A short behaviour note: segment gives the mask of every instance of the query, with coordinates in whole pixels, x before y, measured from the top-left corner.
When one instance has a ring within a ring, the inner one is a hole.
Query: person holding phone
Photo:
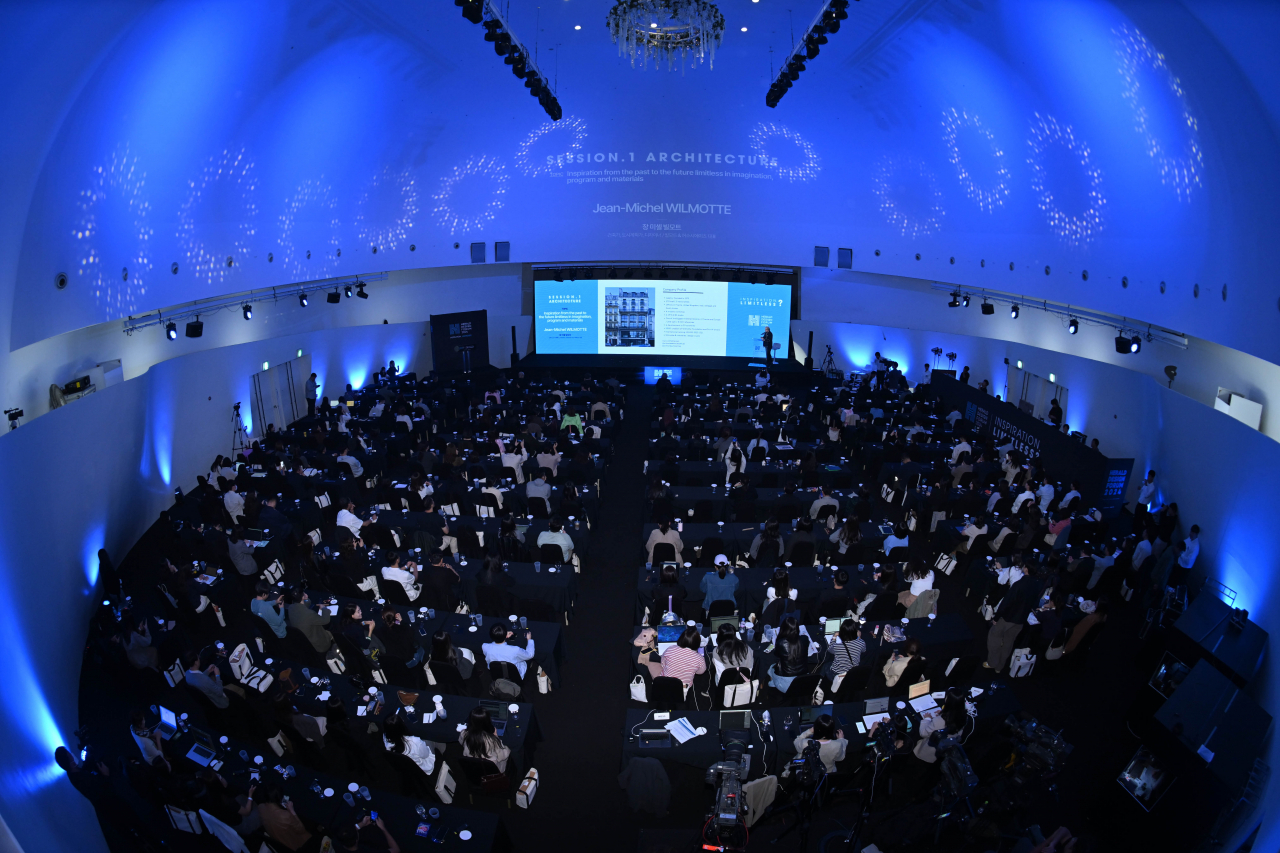
[[[385,849],[391,853],[400,853],[401,849],[397,842],[387,829],[380,815],[376,812],[372,812],[369,816],[364,817],[358,824],[344,824],[337,827],[333,830],[333,836],[338,850],[349,851],[353,853],[365,853],[365,851],[379,851],[384,849],[373,844],[367,844],[362,841],[360,830],[372,824],[377,826],[381,830],[386,845]]]

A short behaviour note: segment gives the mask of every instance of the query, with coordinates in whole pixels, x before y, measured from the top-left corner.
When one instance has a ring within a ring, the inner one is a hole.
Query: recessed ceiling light
[[[581,30],[581,25],[575,25],[574,29],[577,30]]]
[[[744,26],[744,27],[741,28],[741,32],[747,32],[748,30],[748,28]]]
[[[650,28],[657,28],[657,24],[656,22],[650,24]]]

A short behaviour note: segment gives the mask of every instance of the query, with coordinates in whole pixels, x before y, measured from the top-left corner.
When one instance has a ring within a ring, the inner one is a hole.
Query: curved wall
[[[572,2],[513,12],[512,26],[531,40],[538,25],[543,69],[554,69],[566,117],[553,126],[453,6],[430,12],[410,2],[220,3],[88,7],[70,71],[39,55],[67,9],[56,4],[23,9],[6,35],[15,82],[0,113],[32,131],[4,141],[16,191],[6,222],[21,234],[16,266],[0,275],[12,289],[12,349],[78,327],[196,298],[326,275],[460,263],[470,241],[511,240],[513,261],[632,259],[807,264],[815,244],[853,249],[855,269],[992,287],[1138,317],[1280,362],[1280,338],[1273,334],[1277,289],[1265,266],[1264,247],[1276,232],[1280,170],[1271,78],[1256,56],[1277,27],[1270,12],[1241,16],[1220,4],[1035,0],[960,7],[927,0],[859,5],[775,111],[762,105],[770,51],[789,44],[789,17],[770,3],[725,5],[730,27],[712,68],[646,74],[619,57],[595,14]],[[52,286],[57,272],[71,275],[68,289]]]

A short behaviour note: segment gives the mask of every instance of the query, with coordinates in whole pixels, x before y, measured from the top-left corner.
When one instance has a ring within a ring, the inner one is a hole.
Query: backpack
[[[513,702],[519,699],[522,692],[519,685],[505,678],[497,678],[491,683],[489,689],[489,693],[492,698],[502,701]]]

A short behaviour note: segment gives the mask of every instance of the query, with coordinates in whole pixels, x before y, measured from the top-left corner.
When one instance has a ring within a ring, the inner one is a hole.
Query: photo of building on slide
[[[605,347],[655,347],[653,300],[655,288],[627,288],[607,287],[605,291]]]

